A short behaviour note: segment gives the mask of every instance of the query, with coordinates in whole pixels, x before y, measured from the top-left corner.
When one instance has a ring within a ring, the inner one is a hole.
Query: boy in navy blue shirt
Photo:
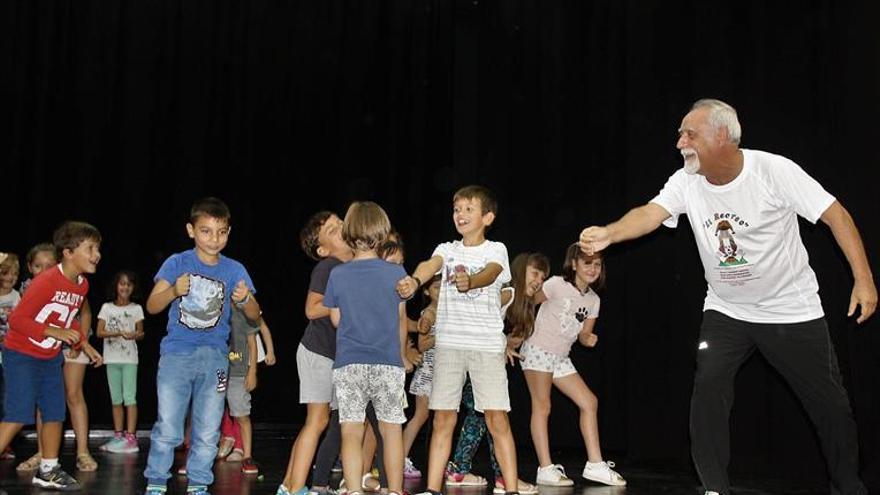
[[[363,441],[365,409],[371,401],[375,409],[384,446],[383,456],[390,493],[402,493],[403,475],[403,448],[401,424],[405,422],[404,405],[405,358],[402,353],[406,336],[405,301],[401,299],[396,290],[397,281],[406,275],[402,267],[379,258],[376,250],[386,239],[390,230],[390,221],[380,206],[370,202],[355,202],[348,208],[343,227],[343,239],[355,250],[353,260],[334,269],[330,274],[323,301],[330,310],[330,319],[337,328],[336,357],[333,367],[333,382],[336,389],[342,438],[341,455],[346,486],[353,491],[359,491],[362,472],[361,446]]]
[[[148,481],[147,495],[164,494],[175,447],[183,442],[185,416],[192,398],[192,439],[186,465],[189,478],[187,494],[208,495],[207,486],[213,482],[212,466],[216,455],[220,424],[224,408],[228,366],[228,345],[231,304],[235,304],[251,320],[259,320],[260,308],[253,295],[255,289],[248,273],[242,264],[219,254],[227,244],[231,228],[229,208],[217,198],[205,198],[193,204],[186,228],[195,245],[193,250],[172,255],[163,264],[155,278],[155,285],[146,303],[147,312],[157,314],[169,306],[167,332],[160,345],[160,358],[157,378],[158,418],[151,432],[151,443],[145,475]]]

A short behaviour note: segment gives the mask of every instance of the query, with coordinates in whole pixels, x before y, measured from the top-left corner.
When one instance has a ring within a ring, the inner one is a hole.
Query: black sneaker
[[[59,464],[55,466],[47,473],[43,473],[40,468],[32,479],[32,484],[40,487],[53,489],[61,491],[76,491],[82,489],[78,481],[64,471]]]

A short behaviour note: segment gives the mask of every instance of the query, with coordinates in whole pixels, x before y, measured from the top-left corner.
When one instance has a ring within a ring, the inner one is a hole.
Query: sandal
[[[446,477],[446,485],[451,486],[486,486],[487,482],[484,477],[470,473],[465,473],[447,472]]]
[[[39,468],[41,460],[41,454],[42,453],[38,452],[26,460],[20,463],[16,468],[17,471],[33,471]]]
[[[77,455],[76,467],[78,471],[89,472],[97,470],[98,465],[94,458],[88,453],[82,453]]]

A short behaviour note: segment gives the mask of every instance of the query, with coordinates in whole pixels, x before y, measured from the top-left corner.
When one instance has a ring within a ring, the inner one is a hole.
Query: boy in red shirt
[[[31,482],[37,486],[68,491],[80,489],[79,483],[59,467],[58,458],[66,409],[62,370],[63,358],[60,352],[62,343],[77,347],[85,338],[76,317],[86,298],[89,284],[83,274],[93,274],[101,257],[100,250],[101,235],[94,226],[81,222],[66,222],[54,232],[53,241],[60,264],[43,272],[35,278],[19,304],[9,317],[9,329],[5,342],[4,357],[6,386],[4,401],[5,415],[0,426],[0,452],[7,446],[23,426],[34,423],[35,409],[39,407],[43,420],[41,447],[43,454],[40,467]]]

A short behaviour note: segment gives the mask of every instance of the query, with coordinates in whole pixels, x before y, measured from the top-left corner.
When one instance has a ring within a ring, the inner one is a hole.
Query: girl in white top
[[[609,485],[626,485],[625,480],[612,469],[613,463],[603,461],[600,449],[597,419],[598,400],[577,372],[568,356],[572,345],[576,341],[587,347],[596,346],[597,338],[593,331],[600,307],[600,299],[592,288],[604,285],[605,275],[601,253],[589,256],[582,252],[576,243],[568,246],[561,276],[555,276],[546,281],[535,297],[535,302],[541,304],[535,323],[534,332],[521,347],[522,366],[531,397],[532,409],[530,425],[533,442],[539,462],[536,480],[538,485],[571,486],[574,482],[566,476],[563,467],[551,461],[548,437],[548,422],[551,400],[551,390],[554,385],[577,405],[580,411],[580,428],[589,458],[582,474],[584,478]]]
[[[137,288],[137,278],[134,273],[124,270],[117,273],[112,284],[114,291],[114,301],[104,303],[98,315],[97,336],[104,339],[103,354],[111,397],[115,436],[100,449],[113,453],[133,453],[139,450],[135,434],[136,430],[138,409],[136,399],[138,356],[138,348],[136,342],[144,337],[144,314],[141,306],[131,301],[132,295]],[[123,430],[124,418],[126,428]]]

